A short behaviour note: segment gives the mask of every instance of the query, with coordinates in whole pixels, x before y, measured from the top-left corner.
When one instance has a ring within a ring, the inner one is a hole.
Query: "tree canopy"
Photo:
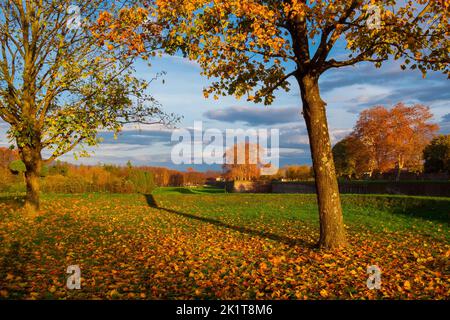
[[[370,158],[366,161],[374,161],[376,169],[380,172],[385,172],[391,169],[408,167],[410,169],[418,168],[422,167],[422,152],[425,147],[431,140],[439,128],[437,124],[430,122],[432,115],[428,107],[419,104],[408,106],[400,103],[389,109],[381,106],[377,106],[363,111],[360,115],[353,134],[357,138],[370,150]]]
[[[434,173],[446,173],[450,174],[450,135],[441,135],[434,138],[429,145],[426,146],[423,152],[423,156],[425,161],[424,166],[425,172]]]
[[[402,68],[420,69],[425,76],[427,70],[437,70],[449,74],[448,57],[449,47],[447,14],[450,2],[446,0],[418,1],[369,1],[349,0],[345,1],[257,0],[193,0],[187,1],[165,0],[148,1],[144,8],[124,10],[129,22],[119,17],[115,20],[109,15],[107,21],[111,28],[103,34],[110,40],[127,45],[132,38],[140,45],[130,46],[131,50],[143,51],[148,34],[158,34],[166,51],[170,53],[181,51],[188,57],[199,62],[206,76],[215,79],[204,95],[214,94],[216,98],[220,95],[246,96],[248,100],[268,104],[273,103],[274,91],[278,88],[289,90],[288,77],[313,72],[319,75],[329,69],[352,65],[364,61],[374,62],[378,66],[389,58],[402,59]],[[348,55],[341,55],[341,59],[335,58],[333,49],[340,40],[344,41]],[[149,23],[148,15],[154,17],[154,21]]]
[[[263,166],[260,155],[261,155],[263,151],[261,147],[257,144],[256,144],[246,142],[237,144],[225,151],[223,168],[225,172],[225,178],[233,180],[253,180],[259,178],[261,174],[261,167]]]
[[[99,46],[96,38],[92,35],[89,25],[95,20],[102,9],[109,8],[113,10],[114,6],[105,1],[96,0],[87,2],[79,1],[58,0],[50,2],[32,1],[2,1],[1,28],[0,117],[11,125],[10,134],[17,142],[19,148],[32,143],[32,135],[41,137],[41,147],[53,151],[50,161],[73,149],[77,144],[94,145],[98,142],[97,131],[103,129],[118,132],[124,122],[146,121],[151,122],[151,118],[163,115],[156,101],[145,92],[149,84],[134,77],[132,65],[133,57],[123,55],[123,48]],[[72,16],[68,9],[71,4],[78,4],[83,15],[80,27],[72,30],[68,23]]]
[[[159,123],[169,121],[177,117],[164,114],[156,100],[146,92],[150,83],[135,77],[133,66],[135,56],[131,54],[129,49],[115,45],[99,42],[92,27],[103,10],[116,12],[120,9],[111,2],[103,0],[83,1],[60,0],[48,1],[31,0],[27,1],[12,0],[0,2],[0,117],[10,125],[9,135],[18,147],[20,155],[26,166],[26,173],[28,194],[37,204],[38,184],[36,175],[43,163],[50,162],[69,151],[76,151],[76,155],[88,155],[84,146],[94,146],[100,141],[97,134],[99,130],[120,131],[124,123]],[[122,1],[120,5],[133,5],[137,1]],[[42,159],[42,150],[50,154],[50,158]]]
[[[354,135],[350,135],[339,142],[332,149],[337,175],[351,178],[353,177],[360,178],[365,174],[371,174],[375,167],[373,158],[369,148],[360,140]]]

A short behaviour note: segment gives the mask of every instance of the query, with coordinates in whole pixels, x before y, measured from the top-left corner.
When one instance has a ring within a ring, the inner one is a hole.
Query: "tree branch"
[[[265,93],[265,95],[269,95],[271,94],[288,79],[292,76],[295,76],[298,72],[297,68],[296,70],[293,71],[287,74],[280,79],[270,88]]]

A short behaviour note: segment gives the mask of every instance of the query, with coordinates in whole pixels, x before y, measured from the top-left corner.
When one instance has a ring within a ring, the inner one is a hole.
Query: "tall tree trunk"
[[[25,177],[26,185],[26,194],[25,205],[26,209],[31,211],[35,211],[39,210],[40,202],[39,178],[42,166],[42,162],[41,153],[40,149],[35,147],[25,147],[20,149],[20,154],[23,161],[26,167]]]
[[[346,239],[338,185],[332,153],[331,144],[326,117],[325,104],[321,97],[318,82],[318,77],[310,75],[297,77],[300,86],[303,105],[303,114],[307,127],[315,177],[320,220],[320,233],[319,246],[323,248],[336,248],[346,245]]]

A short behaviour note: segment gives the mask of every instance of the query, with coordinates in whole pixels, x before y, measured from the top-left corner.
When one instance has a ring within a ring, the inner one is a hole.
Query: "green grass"
[[[256,221],[265,220],[264,224],[269,224],[282,229],[287,221],[308,223],[316,227],[318,226],[318,210],[315,195],[295,194],[233,194],[217,193],[213,195],[204,194],[199,198],[200,192],[188,193],[184,191],[175,191],[170,188],[164,188],[153,194],[160,207],[171,209],[179,209],[183,212],[220,220],[239,220],[245,225],[252,225]],[[427,236],[449,240],[450,198],[379,195],[341,195],[345,223],[356,229],[368,229],[378,233],[386,231],[391,232],[413,232]]]
[[[154,192],[153,190],[153,194],[157,195],[166,194],[217,194],[226,193],[225,189],[222,189],[210,186],[203,186],[201,187],[163,187],[157,188]]]
[[[182,209],[183,212],[218,219],[238,219],[244,223],[251,224],[257,219],[263,219],[275,226],[279,223],[283,224],[287,221],[302,221],[318,227],[318,211],[315,194],[230,194],[219,188],[205,186],[203,187],[164,187],[156,189],[152,194],[160,207],[171,209]],[[347,195],[341,195],[345,222],[355,228],[369,229],[376,232],[393,231],[414,232],[433,237],[449,239],[450,235],[448,231],[450,219],[450,198],[389,195]],[[44,201],[64,201],[63,199],[76,199],[81,198],[95,201],[110,196],[121,201],[127,202],[140,195],[91,193],[93,194],[43,194]],[[20,201],[23,194],[0,194],[0,201],[9,202]]]

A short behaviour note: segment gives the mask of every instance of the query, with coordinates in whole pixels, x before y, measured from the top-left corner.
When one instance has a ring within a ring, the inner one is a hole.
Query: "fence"
[[[339,191],[344,194],[386,194],[411,195],[445,197],[450,197],[450,181],[402,181],[398,182],[390,181],[356,181],[352,182],[339,182]],[[314,193],[317,191],[313,182],[272,182],[272,193]]]
[[[227,192],[244,193],[270,193],[272,188],[272,186],[270,182],[251,181],[231,181],[225,183],[225,188]]]

